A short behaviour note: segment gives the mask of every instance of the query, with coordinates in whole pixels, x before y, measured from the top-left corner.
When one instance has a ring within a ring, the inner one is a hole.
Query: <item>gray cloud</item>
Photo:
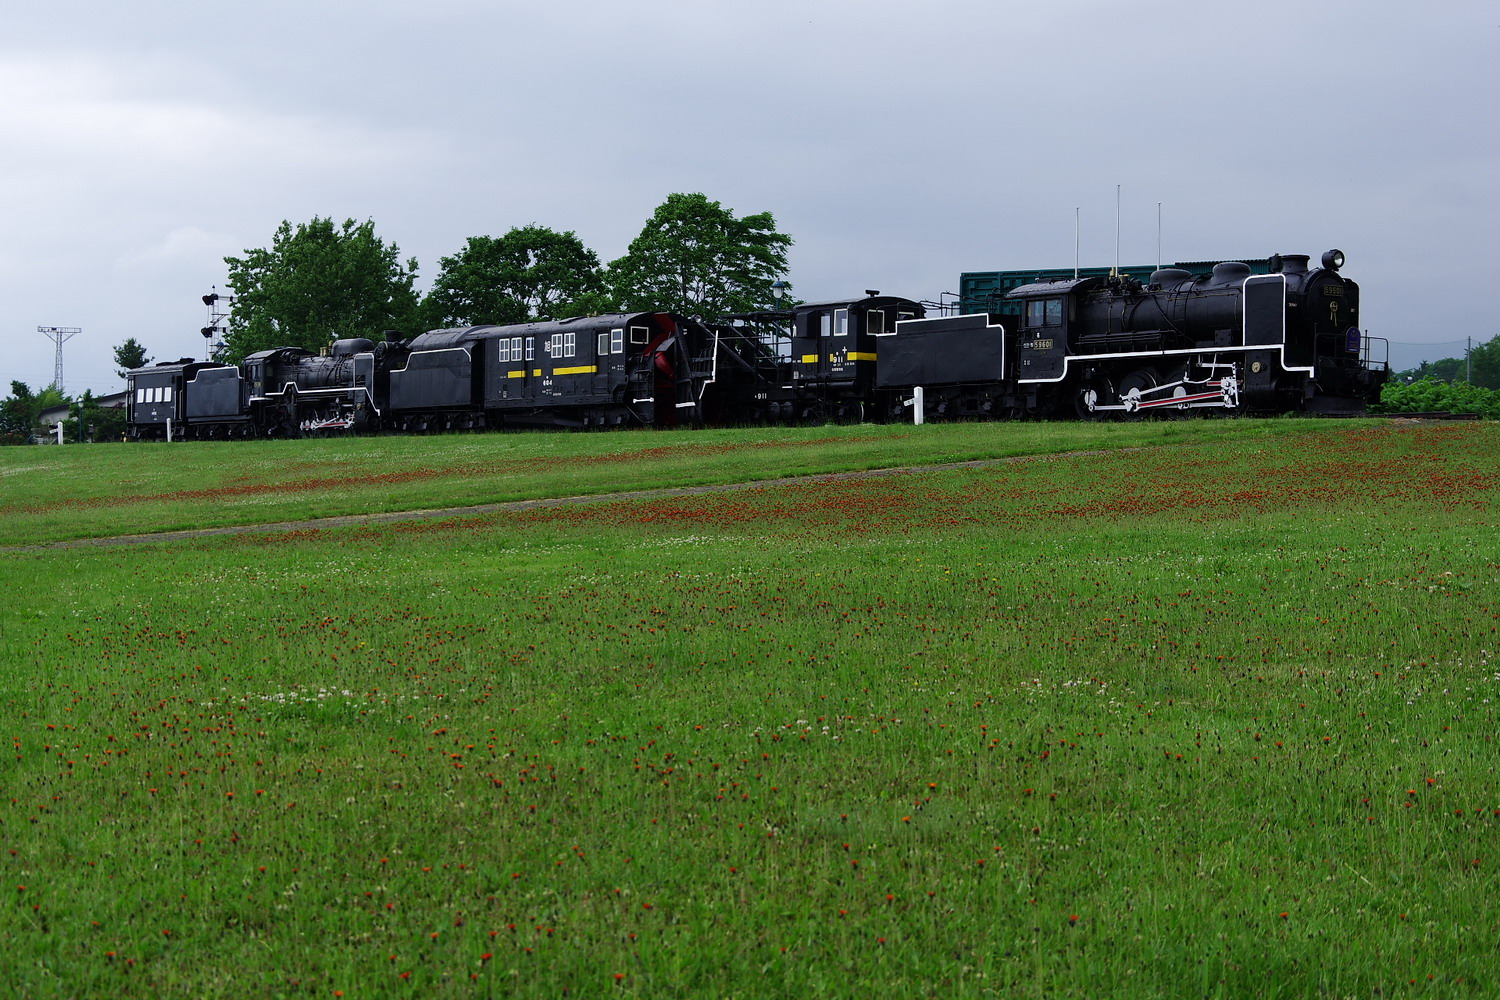
[[[871,286],[924,298],[955,288],[961,270],[1072,264],[1076,208],[1085,265],[1115,260],[1115,186],[1122,188],[1120,253],[1127,263],[1156,260],[1158,202],[1167,260],[1343,249],[1364,292],[1364,325],[1392,342],[1395,364],[1452,354],[1498,333],[1479,305],[1495,262],[1499,141],[1489,119],[1500,18],[1476,0],[1423,8],[1391,1],[1195,5],[1087,0],[1021,5],[942,0],[924,5],[836,0],[748,5],[710,2],[503,4],[445,0],[420,4],[322,1],[213,8],[176,1],[13,13],[0,48],[0,294],[1,380],[51,381],[53,347],[36,325],[79,325],[85,332],[67,345],[67,389],[115,390],[111,348],[132,335],[159,358],[202,353],[200,294],[224,280],[223,256],[266,244],[280,220],[373,218],[378,233],[420,260],[424,285],[466,238],[531,223],[574,230],[605,259],[617,257],[668,192],[701,190],[741,213],[769,210],[795,239],[792,280],[806,297],[832,297]]]

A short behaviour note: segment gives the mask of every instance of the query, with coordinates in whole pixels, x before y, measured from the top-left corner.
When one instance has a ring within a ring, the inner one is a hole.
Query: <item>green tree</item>
[[[1496,336],[1485,343],[1470,349],[1468,363],[1469,381],[1474,385],[1494,390],[1500,390],[1500,336]]]
[[[64,420],[64,438],[77,443],[86,443],[98,439],[97,432],[101,423],[101,417],[104,412],[90,390],[85,390],[81,397],[74,399],[71,404],[70,416]]]
[[[732,212],[701,193],[669,195],[629,247],[625,256],[611,263],[607,277],[620,304],[627,310],[661,309],[710,319],[729,314],[775,309],[776,305],[770,285],[787,272],[787,253],[793,238],[777,231],[772,213],[764,212],[737,219]]]
[[[469,238],[464,249],[454,256],[441,258],[441,269],[429,298],[429,319],[439,326],[522,323],[527,321],[557,319],[580,313],[574,307],[581,302],[585,307],[605,289],[599,258],[572,232],[558,233],[542,226],[515,227],[500,238],[485,236]]]
[[[149,364],[150,360],[143,345],[137,342],[134,337],[130,337],[114,349],[114,355],[118,377],[125,378],[128,371],[144,367]]]
[[[11,381],[11,395],[0,403],[0,443],[9,444],[25,444],[35,424],[38,408],[34,406],[34,395],[27,385],[20,381]]]
[[[26,444],[38,431],[37,423],[42,411],[68,400],[55,384],[50,385],[39,393],[34,393],[23,381],[11,381],[11,395],[0,403],[0,443],[11,444]]]
[[[400,262],[398,247],[375,236],[373,221],[356,224],[351,218],[337,228],[331,219],[317,218],[294,228],[284,220],[275,234],[270,248],[246,249],[244,257],[226,257],[229,285],[237,293],[226,341],[225,361],[236,362],[256,351],[279,346],[298,346],[315,352],[336,339],[355,337],[383,340],[386,330],[410,330],[419,313],[413,285],[418,267],[415,258]]]

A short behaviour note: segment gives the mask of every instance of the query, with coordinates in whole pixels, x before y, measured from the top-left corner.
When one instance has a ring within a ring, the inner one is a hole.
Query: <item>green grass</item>
[[[1226,421],[1074,428],[1019,427],[1036,453],[1109,450],[994,466],[357,527],[122,547],[13,551],[0,557],[12,598],[0,612],[0,699],[14,749],[0,771],[6,991],[25,996],[497,995],[1087,997],[1492,995],[1497,989],[1496,627],[1500,625],[1500,433],[1490,424],[1423,426]],[[436,476],[435,492],[592,492],[622,483],[745,480],[765,433],[416,439],[424,449],[360,452],[369,472],[469,466],[460,449],[509,445],[560,460],[664,443],[681,454],[578,466],[577,479]],[[848,445],[793,446],[796,471],[916,464],[913,429],[855,428]],[[239,471],[203,466],[200,482],[277,481],[276,462],[226,449]],[[967,427],[923,436],[938,460],[974,457],[990,439]],[[178,523],[213,523],[213,503],[179,502]],[[143,492],[179,474],[142,459]],[[267,494],[294,513],[302,493]]]
[[[84,447],[0,448],[0,546],[124,534],[265,523],[366,513],[438,508],[665,487],[733,483],[779,477],[1041,454],[1225,440],[1268,441],[1326,431],[1330,424],[1303,420],[1233,420],[1098,424],[956,424],[915,427],[845,426],[692,432],[633,432],[606,434],[502,434],[163,444],[103,444]]]

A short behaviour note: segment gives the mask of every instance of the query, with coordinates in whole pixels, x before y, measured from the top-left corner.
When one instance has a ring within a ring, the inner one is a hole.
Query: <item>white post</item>
[[[60,420],[55,426],[56,442],[57,444],[62,445],[64,442],[63,424]]]
[[[921,425],[925,423],[924,392],[923,387],[918,386],[914,387],[913,408],[914,415],[913,420],[914,425]]]
[[[170,416],[166,420],[166,437],[167,443],[172,443],[172,422]]]

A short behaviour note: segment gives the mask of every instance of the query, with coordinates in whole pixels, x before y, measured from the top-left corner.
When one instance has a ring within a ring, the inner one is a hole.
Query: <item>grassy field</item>
[[[1009,456],[1039,456],[995,465],[323,529],[0,553],[0,703],[14,749],[0,771],[5,993],[21,996],[706,996],[1289,997],[1490,996],[1500,991],[1496,629],[1500,626],[1500,430],[1490,424],[1193,421],[1112,425],[861,428],[685,434],[527,435],[205,446],[0,449],[4,544]]]

